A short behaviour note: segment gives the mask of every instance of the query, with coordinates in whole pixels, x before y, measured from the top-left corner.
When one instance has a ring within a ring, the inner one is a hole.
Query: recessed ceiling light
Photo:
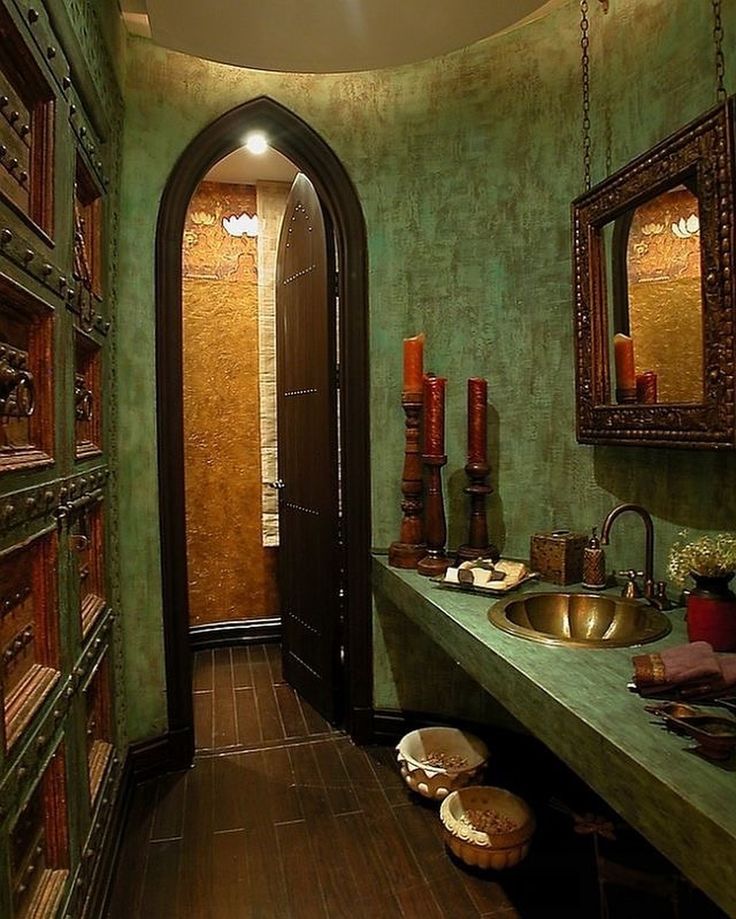
[[[253,154],[258,155],[265,153],[269,147],[266,137],[261,133],[255,132],[248,135],[245,142],[245,146],[248,151]]]

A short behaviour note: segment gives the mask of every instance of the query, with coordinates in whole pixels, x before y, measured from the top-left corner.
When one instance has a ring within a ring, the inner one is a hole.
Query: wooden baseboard
[[[354,708],[348,714],[348,720],[346,728],[352,740],[358,744],[369,744],[375,742],[375,711],[371,708]]]
[[[405,734],[417,728],[441,723],[437,720],[432,720],[430,715],[413,712],[385,709],[374,709],[372,721],[372,732],[371,739],[373,743],[382,744],[395,743]]]
[[[192,730],[187,728],[176,731],[171,731],[148,740],[132,744],[129,751],[134,784],[138,784],[165,774],[187,769],[192,765],[194,754],[194,739]]]
[[[448,716],[435,715],[430,713],[407,710],[375,709],[373,712],[371,742],[379,744],[396,743],[404,734],[420,728],[436,726],[452,726],[483,737],[488,735],[490,730],[499,733],[511,735],[507,728],[495,728],[488,725]],[[513,734],[514,737],[519,736],[521,742],[526,740],[526,736]]]
[[[226,621],[190,627],[190,643],[193,650],[202,650],[210,648],[271,642],[277,642],[281,640],[281,619],[278,617],[247,620]]]

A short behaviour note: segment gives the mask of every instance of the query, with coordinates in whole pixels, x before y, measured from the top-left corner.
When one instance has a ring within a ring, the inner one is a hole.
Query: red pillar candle
[[[445,452],[444,445],[444,430],[445,396],[446,379],[428,375],[424,377],[423,388],[424,418],[424,445],[423,454],[430,456],[443,456]]]
[[[470,378],[468,382],[467,401],[468,447],[468,462],[472,464],[485,464],[487,457],[487,380],[480,378]]]
[[[633,339],[629,336],[619,333],[614,336],[614,350],[616,371],[617,402],[636,402],[636,380]]]
[[[654,371],[648,370],[636,375],[637,402],[645,404],[657,404],[657,375]]]
[[[403,392],[418,393],[422,392],[423,368],[423,354],[425,337],[422,333],[414,337],[404,339],[403,346],[404,369]]]

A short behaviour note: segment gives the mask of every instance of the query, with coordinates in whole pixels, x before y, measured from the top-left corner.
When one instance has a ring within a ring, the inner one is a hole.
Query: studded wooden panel
[[[81,155],[78,154],[75,179],[76,210],[75,215],[75,272],[97,297],[102,297],[102,192]]]
[[[76,159],[74,194],[73,275],[75,286],[72,307],[78,313],[83,330],[88,331],[94,328],[102,301],[103,283],[103,195],[102,186],[88,164],[87,159],[78,148]]]
[[[102,450],[102,391],[101,352],[99,347],[92,339],[80,333],[76,334],[74,399],[76,458],[81,459],[100,454]]]
[[[10,747],[39,708],[59,677],[58,612],[55,578],[57,559],[57,534],[51,532],[5,551],[0,556],[0,686],[3,701],[5,744]]]
[[[0,274],[0,473],[30,467],[50,465],[53,446],[53,376],[51,311],[47,305],[18,284]]]
[[[95,802],[113,752],[113,734],[112,701],[109,656],[107,652],[100,661],[84,692],[85,701],[87,762],[91,804]]]
[[[30,897],[41,875],[45,869],[45,838],[43,814],[43,786],[39,784],[20,813],[11,834],[10,858],[11,862],[11,875],[14,898],[14,906],[16,913],[23,911],[26,902]]]
[[[30,126],[32,112],[25,103],[8,76],[7,69],[3,68],[0,74],[0,138],[5,152],[0,162],[3,167],[0,171],[0,191],[26,213],[30,213],[30,172],[32,135]]]
[[[26,49],[7,11],[0,7],[0,196],[28,218],[49,236],[53,230],[53,94],[48,83]]]
[[[68,844],[69,833],[66,800],[66,775],[63,742],[56,751],[31,795],[21,807],[10,833],[10,858],[13,911],[13,919],[43,919],[55,916],[67,877],[69,861]]]
[[[103,508],[101,502],[83,507],[76,515],[71,527],[70,544],[77,560],[77,569],[79,580],[80,611],[82,636],[86,637],[105,606]]]

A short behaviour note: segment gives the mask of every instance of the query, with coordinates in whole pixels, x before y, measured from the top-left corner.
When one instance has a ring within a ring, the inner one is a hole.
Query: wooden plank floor
[[[117,871],[108,919],[314,919],[325,917],[430,919],[476,917],[556,917],[595,916],[597,911],[579,911],[579,869],[560,848],[557,836],[546,846],[542,838],[525,864],[500,875],[473,873],[451,859],[444,848],[436,807],[413,796],[402,783],[389,748],[355,746],[344,734],[335,731],[282,681],[278,645],[200,652],[195,661],[195,704],[198,755],[193,770],[141,785],[136,791]]]
[[[279,646],[274,644],[227,648],[199,652],[194,657],[194,696],[196,745],[199,752],[222,752],[320,737],[334,733],[332,727],[304,701],[300,699],[282,679]]]

